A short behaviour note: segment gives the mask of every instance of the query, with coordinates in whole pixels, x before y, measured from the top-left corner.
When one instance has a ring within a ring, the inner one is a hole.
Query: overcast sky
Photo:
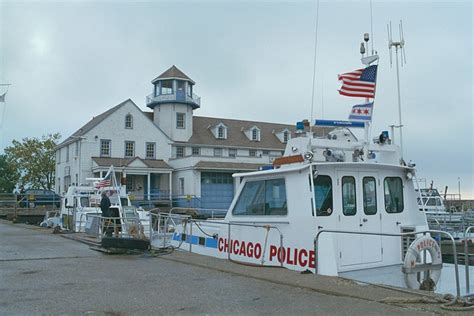
[[[196,82],[195,93],[202,97],[201,106],[195,115],[286,123],[292,124],[311,115],[311,101],[316,11],[316,1],[153,1],[140,3],[100,1],[49,2],[0,1],[0,82],[12,84],[6,97],[6,103],[0,103],[1,126],[0,149],[11,144],[11,140],[58,132],[65,138],[95,116],[129,97],[145,111],[145,96],[152,92],[151,80],[174,64]],[[380,56],[373,130],[374,136],[392,124],[398,124],[398,115],[395,68],[390,68],[386,25],[391,20],[394,28],[394,40],[398,38],[397,23],[402,18],[405,33],[407,65],[400,69],[405,157],[417,163],[419,177],[434,180],[435,186],[442,190],[448,184],[450,193],[456,193],[460,176],[462,195],[474,198],[473,1],[373,1],[374,48]],[[370,5],[368,1],[320,1],[315,91],[315,117],[346,119],[352,105],[359,103],[361,99],[339,96],[337,74],[357,69],[361,66],[359,48],[363,33],[370,32]]]

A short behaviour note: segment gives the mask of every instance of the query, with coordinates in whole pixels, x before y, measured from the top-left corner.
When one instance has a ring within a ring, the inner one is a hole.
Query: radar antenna
[[[398,105],[399,111],[399,125],[393,127],[398,127],[400,130],[400,146],[402,161],[403,159],[403,144],[402,129],[403,125],[402,122],[401,99],[400,87],[399,64],[399,59],[398,52],[400,49],[400,61],[401,65],[406,64],[405,43],[403,31],[402,21],[400,19],[399,28],[399,41],[393,41],[392,36],[392,27],[391,22],[387,24],[388,42],[388,46],[390,54],[390,65],[392,68],[392,47],[395,47],[396,70],[397,78]]]

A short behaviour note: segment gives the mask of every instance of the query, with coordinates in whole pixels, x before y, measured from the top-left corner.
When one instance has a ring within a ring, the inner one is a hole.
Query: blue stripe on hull
[[[184,242],[196,245],[199,245],[199,237],[201,236],[191,235],[186,235],[186,239]],[[217,240],[213,238],[205,238],[205,242],[204,247],[213,248],[217,248],[218,244]],[[172,239],[175,241],[181,241],[181,234],[177,233],[174,233]]]

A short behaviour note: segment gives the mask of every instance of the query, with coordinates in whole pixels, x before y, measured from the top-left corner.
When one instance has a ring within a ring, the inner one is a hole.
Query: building
[[[194,115],[201,105],[200,98],[194,92],[195,82],[174,65],[152,81],[153,91],[146,99],[146,106],[152,111],[142,111],[132,100],[128,99],[103,113],[93,118],[56,147],[56,191],[63,194],[70,184],[86,184],[86,178],[95,177],[103,177],[110,165],[114,166],[118,177],[126,184],[128,192],[138,200],[167,201],[172,200],[205,208],[219,209],[228,207],[235,192],[236,184],[232,174],[238,172],[247,172],[272,163],[273,159],[282,155],[287,141],[291,137],[294,127],[290,125],[209,117],[202,117]]]

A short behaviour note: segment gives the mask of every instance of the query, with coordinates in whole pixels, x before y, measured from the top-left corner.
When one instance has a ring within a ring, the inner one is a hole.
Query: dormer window
[[[260,131],[257,127],[253,127],[255,128],[252,128],[251,133],[251,140],[254,141],[260,141]]]
[[[288,142],[289,136],[289,135],[288,131],[284,131],[283,136],[283,141],[284,143]]]
[[[219,125],[214,126],[211,130],[212,134],[214,135],[216,139],[227,139],[227,126],[222,123],[217,124]]]
[[[125,128],[128,129],[133,129],[133,116],[131,114],[127,114],[125,117]]]

